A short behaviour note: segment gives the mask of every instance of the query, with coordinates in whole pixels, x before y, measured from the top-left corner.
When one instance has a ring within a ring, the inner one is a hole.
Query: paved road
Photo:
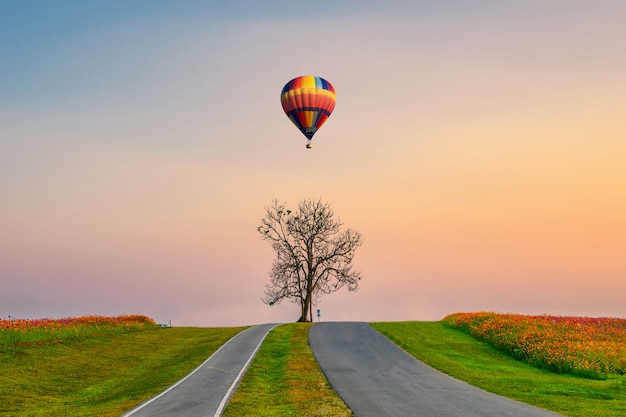
[[[183,379],[162,393],[125,414],[121,417],[211,417],[220,415],[226,403],[265,337],[277,324],[265,324],[246,329],[232,338],[201,365]]]
[[[328,323],[316,323],[310,330],[309,341],[317,361],[333,387],[357,417],[382,417],[386,416],[411,417],[493,417],[497,416],[526,417],[554,417],[559,415],[489,393],[450,377],[414,359],[366,323]]]

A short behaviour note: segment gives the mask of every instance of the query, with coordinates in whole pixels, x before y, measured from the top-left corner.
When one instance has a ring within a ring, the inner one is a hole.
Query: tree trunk
[[[308,290],[307,289],[305,299],[301,299],[301,315],[298,321],[299,322],[308,322],[313,320],[309,319],[311,304],[312,296]]]
[[[306,299],[302,301],[301,306],[301,315],[299,320],[297,321],[300,322],[306,322],[307,320],[308,307],[306,302],[307,300]]]

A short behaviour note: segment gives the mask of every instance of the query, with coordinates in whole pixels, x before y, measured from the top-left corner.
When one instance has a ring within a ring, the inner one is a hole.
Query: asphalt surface
[[[357,417],[493,417],[497,416],[524,417],[554,417],[560,415],[489,393],[444,374],[413,358],[366,323],[351,322],[347,323],[329,322],[317,324],[311,327],[309,337],[310,345],[319,364],[332,386]]]
[[[265,337],[277,324],[265,324],[246,329],[232,338],[202,364],[184,378],[157,396],[145,402],[121,417],[211,417],[220,415],[226,403]]]

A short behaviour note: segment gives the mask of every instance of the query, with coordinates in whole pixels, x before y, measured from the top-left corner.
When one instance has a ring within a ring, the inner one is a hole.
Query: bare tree
[[[345,286],[350,291],[356,291],[362,273],[353,270],[351,266],[355,251],[362,244],[361,233],[350,229],[341,230],[343,223],[333,218],[334,214],[329,203],[307,199],[300,202],[296,212],[286,209],[286,204],[274,200],[271,206],[266,208],[266,213],[258,230],[264,240],[270,241],[277,256],[269,274],[271,281],[266,286],[263,302],[271,306],[279,303],[285,298],[301,304],[301,321],[313,321],[312,307],[322,295],[334,292]]]

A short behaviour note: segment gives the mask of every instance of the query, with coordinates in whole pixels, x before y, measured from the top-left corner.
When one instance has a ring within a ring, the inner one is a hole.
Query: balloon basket
[[[311,143],[307,143],[306,145],[306,149],[310,149],[312,148],[312,144]]]

